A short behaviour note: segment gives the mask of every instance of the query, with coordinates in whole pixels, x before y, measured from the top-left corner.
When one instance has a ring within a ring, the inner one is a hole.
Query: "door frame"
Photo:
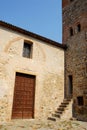
[[[35,114],[35,95],[36,83],[36,75],[24,73],[20,72],[16,72],[15,75],[14,84],[13,97],[13,101],[14,103],[14,98],[15,88],[16,78],[17,74],[26,75],[35,77],[34,78],[34,90],[33,95],[34,93],[33,97],[34,95],[33,102],[33,111],[32,120],[34,118]],[[13,114],[13,102],[12,104],[12,112]],[[17,118],[12,118],[12,114],[11,115],[11,119],[15,119]],[[25,119],[23,117],[19,119]],[[32,118],[27,118],[30,119]]]

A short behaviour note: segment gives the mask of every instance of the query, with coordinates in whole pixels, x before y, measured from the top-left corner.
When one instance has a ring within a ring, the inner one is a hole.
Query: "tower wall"
[[[73,97],[73,116],[79,119],[80,120],[86,120],[87,122],[87,0],[67,0],[63,0],[62,8],[63,18],[63,44],[65,44],[67,45],[67,49],[65,52],[65,97]],[[70,87],[71,87],[69,79],[70,76],[72,76],[72,93],[70,93]]]

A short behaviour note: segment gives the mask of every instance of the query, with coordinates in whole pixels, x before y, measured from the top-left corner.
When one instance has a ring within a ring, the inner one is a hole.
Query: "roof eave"
[[[61,44],[57,42],[44,37],[39,35],[26,30],[21,28],[8,23],[1,21],[0,22],[0,26],[4,27],[8,29],[11,29],[12,30],[20,33],[31,37],[42,41],[45,42],[49,43],[50,44],[61,48],[66,49],[66,46],[63,44]]]

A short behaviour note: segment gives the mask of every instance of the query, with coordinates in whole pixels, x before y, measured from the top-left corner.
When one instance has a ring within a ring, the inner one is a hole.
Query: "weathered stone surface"
[[[60,104],[63,99],[64,91],[64,50],[55,46],[49,44],[18,33],[17,32],[13,32],[9,30],[2,28],[0,28],[0,122],[6,122],[11,120],[12,110],[13,100],[15,81],[15,73],[17,72],[24,73],[32,75],[36,75],[35,97],[35,110],[34,108],[35,117],[40,119],[42,118],[46,118],[57,108],[58,104]],[[24,58],[23,55],[22,57],[24,40],[26,40],[32,42],[33,44],[32,58]]]
[[[87,117],[85,112],[81,112],[86,108],[87,108],[86,103],[86,97],[84,93],[85,90],[86,92],[87,84],[87,64],[87,41],[85,36],[87,29],[87,0],[75,0],[71,2],[69,1],[63,0],[63,2],[66,1],[66,2],[63,6],[63,43],[67,45],[67,49],[65,52],[65,95],[66,97],[70,96],[69,89],[69,75],[72,75],[73,79],[73,99],[74,103],[73,108],[73,112],[74,116],[80,119],[81,120],[87,120]],[[78,99],[76,99],[80,96],[84,97],[83,98],[83,105],[79,106]],[[73,31],[73,35],[71,37],[70,34],[70,27],[72,27]],[[79,23],[81,27],[80,30],[81,31],[78,31],[77,26]]]
[[[13,129],[18,130],[87,130],[87,127],[86,122],[73,121],[65,120],[61,120],[57,122],[55,122],[44,120],[45,121],[37,120],[31,120],[33,121],[25,120],[17,120],[19,121],[14,121],[7,124],[4,124],[0,126],[0,130],[10,130],[8,129],[13,130]]]
[[[46,119],[56,110],[63,100],[64,96],[67,97],[72,96],[69,92],[69,77],[71,74],[73,78],[73,107],[71,103],[66,112],[63,116],[63,118],[71,117],[72,113],[72,109],[73,111],[74,116],[81,120],[85,120],[87,121],[87,89],[87,0],[74,0],[71,2],[68,0],[63,0],[63,43],[67,45],[67,49],[65,52],[65,60],[64,57],[64,50],[55,46],[36,39],[36,38],[29,37],[14,31],[9,30],[2,27],[0,29],[0,121],[1,123],[11,121],[12,110],[13,104],[14,89],[15,83],[15,74],[16,72],[29,74],[31,75],[35,75],[36,77],[35,96],[35,107],[34,111],[35,115],[34,114],[35,119]],[[25,40],[33,43],[33,45],[32,58],[25,58],[21,55],[23,55],[23,45]],[[83,97],[83,105],[79,106],[78,100],[78,97]],[[33,130],[40,129],[41,124],[36,124],[38,125],[33,126]],[[65,64],[65,91],[64,88],[64,62]],[[53,125],[48,123],[48,126],[50,126],[50,129],[56,129]],[[70,27],[72,27],[73,31],[73,35],[71,37],[70,34]],[[81,26],[80,31],[78,31],[78,24],[82,25]],[[71,127],[71,123],[69,122],[70,125],[66,128],[68,129],[72,128]],[[15,129],[23,128],[25,128],[22,126],[20,126]],[[65,124],[67,123],[62,122]],[[29,129],[32,129],[32,125],[31,128]]]

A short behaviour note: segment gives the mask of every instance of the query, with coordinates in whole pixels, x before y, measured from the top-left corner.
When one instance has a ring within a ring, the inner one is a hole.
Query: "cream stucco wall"
[[[61,102],[64,96],[64,50],[55,46],[49,44],[30,37],[24,35],[19,33],[10,31],[3,28],[0,28],[0,122],[4,122],[9,121],[11,120],[12,108],[14,91],[15,75],[16,72],[19,72],[34,75],[36,76],[35,96],[35,110],[34,108],[35,114],[35,118],[40,118],[38,119],[46,118],[51,115],[51,114],[58,106]],[[25,59],[22,55],[23,50],[23,46],[24,40],[27,40],[33,42],[33,48],[32,55],[32,59],[26,58]]]

